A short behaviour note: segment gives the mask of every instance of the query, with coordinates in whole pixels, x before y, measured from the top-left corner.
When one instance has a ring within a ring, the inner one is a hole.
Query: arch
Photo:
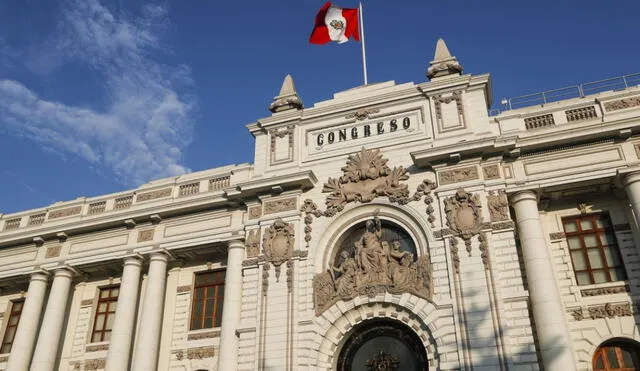
[[[594,371],[633,371],[640,368],[640,343],[631,339],[621,338],[614,338],[599,345],[593,355],[592,360],[592,366]]]
[[[453,314],[453,306],[449,304],[437,307],[433,304],[423,299],[407,293],[396,295],[385,293],[372,298],[366,297],[360,297],[348,302],[339,301],[316,318],[315,333],[321,338],[313,344],[318,344],[316,355],[316,365],[321,369],[335,369],[339,352],[355,326],[367,320],[375,318],[390,318],[400,321],[417,334],[426,350],[430,366],[438,370],[440,363],[440,355],[447,353],[447,367],[455,368],[458,358],[458,347]]]
[[[416,247],[420,255],[428,254],[430,242],[434,241],[431,230],[427,227],[429,223],[422,215],[412,208],[404,206],[404,207],[381,200],[372,203],[348,205],[334,220],[330,221],[327,227],[316,245],[317,247],[314,256],[315,273],[320,273],[325,271],[333,249],[341,235],[355,225],[363,222],[373,216],[377,210],[379,218],[393,223],[404,229],[414,241]]]
[[[415,332],[399,320],[387,318],[377,318],[366,320],[355,326],[345,337],[345,341],[340,350],[337,360],[337,371],[353,370],[354,366],[359,369],[386,369],[390,366],[395,369],[399,367],[403,370],[412,371],[423,371],[428,370],[428,362],[426,350],[421,340]]]
[[[579,370],[592,370],[592,361],[593,355],[602,344],[619,339],[623,339],[640,344],[640,333],[636,330],[636,324],[633,316],[626,316],[624,317],[619,317],[602,319],[598,319],[590,323],[586,323],[582,326],[576,328],[576,330],[580,330],[583,334],[582,338],[574,342],[574,348]],[[606,324],[597,325],[601,321],[606,321]]]

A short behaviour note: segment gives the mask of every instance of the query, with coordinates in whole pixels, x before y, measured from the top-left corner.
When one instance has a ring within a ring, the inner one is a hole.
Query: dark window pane
[[[213,326],[212,318],[205,318],[204,323],[203,329],[204,328],[212,328]]]
[[[593,371],[599,371],[604,370],[604,363],[603,358],[601,354],[599,354],[595,362],[595,370]]]
[[[630,368],[636,366],[633,361],[633,357],[629,349],[621,348],[620,347],[621,356],[622,354],[621,360],[623,364],[620,366],[624,367],[628,367]]]
[[[619,365],[615,349],[617,348],[613,347],[609,347],[606,349],[609,365],[613,368],[617,368],[620,366]]]

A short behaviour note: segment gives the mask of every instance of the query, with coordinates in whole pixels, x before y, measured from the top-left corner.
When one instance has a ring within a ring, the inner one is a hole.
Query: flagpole
[[[366,58],[365,39],[363,21],[363,12],[362,3],[360,0],[359,5],[359,13],[360,33],[361,39],[362,55],[363,67],[364,81],[364,85],[368,85],[367,71]]]

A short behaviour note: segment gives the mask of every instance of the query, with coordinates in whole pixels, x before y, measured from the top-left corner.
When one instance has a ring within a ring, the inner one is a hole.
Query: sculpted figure
[[[378,271],[382,268],[381,258],[383,253],[383,248],[381,242],[382,232],[380,220],[376,217],[372,220],[367,220],[365,227],[365,232],[358,242],[355,243],[359,266],[364,273],[368,273]]]
[[[342,251],[341,254],[343,261],[339,267],[332,267],[333,272],[337,273],[341,273],[341,276],[335,279],[336,295],[340,297],[349,297],[355,292],[358,267],[354,259],[350,257],[347,251]]]

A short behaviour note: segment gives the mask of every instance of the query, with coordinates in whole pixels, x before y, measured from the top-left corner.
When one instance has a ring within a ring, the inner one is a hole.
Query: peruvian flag
[[[315,26],[310,37],[310,43],[317,44],[324,44],[331,41],[335,41],[340,44],[346,42],[351,37],[358,41],[360,40],[358,26],[358,8],[340,8],[332,5],[331,2],[327,2],[319,11],[316,16],[315,22]]]

